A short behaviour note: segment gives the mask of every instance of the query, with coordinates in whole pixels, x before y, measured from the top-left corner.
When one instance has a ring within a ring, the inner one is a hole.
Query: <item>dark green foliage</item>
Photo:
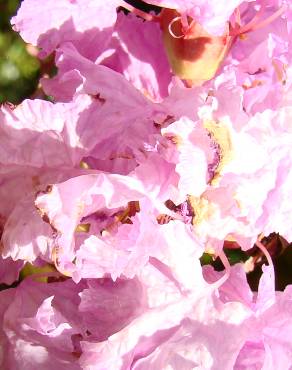
[[[37,86],[40,70],[40,65],[39,61],[27,52],[27,47],[18,34],[11,29],[10,22],[11,17],[15,14],[20,3],[18,0],[7,0],[9,1],[0,0],[0,103],[8,101],[12,103],[17,104],[34,92]]]

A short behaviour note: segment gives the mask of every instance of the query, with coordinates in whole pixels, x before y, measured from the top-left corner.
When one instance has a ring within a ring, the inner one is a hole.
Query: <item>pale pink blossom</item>
[[[291,334],[290,306],[291,304],[291,290],[288,286],[284,292],[275,292],[275,277],[272,264],[268,266],[264,265],[258,288],[258,293],[252,293],[247,283],[246,276],[241,263],[232,267],[230,277],[219,289],[219,299],[226,305],[230,304],[235,301],[240,302],[245,309],[247,314],[241,324],[241,326],[246,328],[244,339],[244,343],[238,355],[233,369],[244,370],[253,368],[270,369],[280,368],[287,369],[291,368],[291,359],[289,354],[291,350],[291,346],[288,338]],[[222,274],[214,272],[210,267],[206,267],[204,272],[207,279],[210,282],[217,280]],[[278,337],[282,338],[281,345],[276,345]],[[269,264],[271,260],[269,256]]]
[[[131,14],[126,15],[121,12],[118,15],[112,39],[108,47],[112,54],[111,56],[100,57],[100,63],[114,70],[123,74],[128,81],[129,81],[146,96],[156,101],[160,101],[168,95],[168,90],[171,80],[171,74],[163,44],[161,31],[159,25],[154,22],[145,22]]]
[[[1,357],[1,368],[6,369],[33,369],[36,365],[44,369],[50,369],[52,365],[57,369],[81,369],[74,354],[75,349],[71,338],[80,333],[81,329],[77,319],[72,316],[72,307],[78,308],[78,291],[80,291],[82,286],[73,286],[70,282],[58,284],[45,284],[28,279],[18,287],[7,291],[15,294],[9,299],[7,299],[5,313],[1,316],[3,332],[1,340],[3,341],[5,337],[5,351]],[[6,292],[1,292],[2,299],[4,299]],[[70,300],[70,305],[66,304],[66,300]]]
[[[214,34],[223,34],[226,28],[226,23],[234,11],[240,4],[246,2],[243,0],[234,0],[226,2],[221,2],[210,0],[206,1],[202,0],[148,0],[145,2],[167,8],[176,9],[180,14],[187,15],[191,17],[196,21],[202,24],[207,31]]]
[[[42,51],[41,56],[45,56],[49,54],[65,42],[70,41],[77,45],[82,54],[94,60],[106,47],[110,39],[116,19],[116,9],[119,5],[119,1],[112,0],[105,3],[92,0],[62,0],[57,3],[43,1],[29,0],[22,3],[20,8],[16,16],[12,18],[11,22],[14,26],[14,30],[20,33],[23,39],[27,42],[39,47]]]
[[[24,0],[12,23],[24,40],[41,48],[41,58],[55,51],[57,70],[56,77],[41,79],[42,88],[55,101],[26,100],[17,107],[3,105],[0,110],[0,226],[1,240],[0,277],[1,289],[14,282],[14,287],[0,292],[0,369],[113,370],[179,369],[240,370],[291,370],[292,298],[291,284],[282,292],[275,292],[275,274],[271,258],[259,240],[275,231],[291,243],[292,187],[291,70],[291,7],[285,1],[273,0],[219,2],[195,0],[149,0],[147,3],[173,9],[169,14],[177,17],[162,31],[165,10],[159,15],[141,13],[149,22],[123,12],[118,6],[132,7],[121,1],[61,0],[57,3],[32,0]],[[190,82],[171,75],[162,39],[185,37],[191,20],[211,34],[219,36],[226,54],[217,64],[216,76],[201,86],[189,88]],[[269,263],[263,266],[257,292],[251,292],[242,263],[231,267],[222,249],[229,241],[245,251],[257,245]],[[225,270],[219,273],[210,266],[202,267],[200,259],[204,252],[221,259]],[[44,273],[21,271],[26,261]],[[181,24],[183,35],[174,35],[172,26]]]

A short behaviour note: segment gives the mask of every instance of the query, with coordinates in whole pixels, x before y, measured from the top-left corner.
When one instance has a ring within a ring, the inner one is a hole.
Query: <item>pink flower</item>
[[[70,306],[76,309],[78,304],[78,293],[82,286],[72,285],[71,282],[52,284],[37,283],[28,279],[18,287],[7,291],[1,292],[2,299],[4,299],[8,292],[12,293],[9,298],[6,298],[5,310],[2,314],[2,331],[1,340],[5,347],[5,351],[1,357],[1,367],[4,369],[14,368],[15,369],[30,369],[36,366],[36,364],[44,369],[49,369],[52,365],[57,369],[80,369],[74,354],[75,349],[71,338],[81,330],[80,323],[76,326],[77,321],[76,316],[71,316]],[[66,305],[66,299],[70,300],[70,305]]]
[[[42,49],[41,56],[44,57],[52,52],[65,42],[70,41],[80,48],[80,52],[94,61],[107,46],[111,36],[116,18],[116,9],[119,5],[119,1],[113,0],[109,1],[105,4],[91,0],[60,0],[57,4],[49,2],[39,2],[35,0],[29,0],[23,2],[16,16],[12,18],[11,22],[14,26],[14,30],[20,33],[23,39],[27,42],[37,46]]]
[[[108,56],[105,54],[104,59],[100,58],[100,63],[114,70],[123,74],[128,81],[129,81],[146,96],[156,101],[160,101],[168,95],[168,88],[171,81],[171,74],[163,44],[162,39],[162,34],[159,25],[154,22],[146,22],[130,14],[126,15],[121,12],[118,15],[112,39],[108,47],[112,55]]]
[[[210,0],[206,1],[200,0],[186,0],[182,1],[174,0],[147,0],[146,3],[157,5],[168,8],[175,9],[182,15],[186,15],[192,17],[196,21],[203,25],[204,28],[209,32],[215,34],[223,34],[226,26],[226,22],[227,22],[234,11],[240,4],[244,2],[243,0],[233,0],[226,3]]]
[[[55,51],[57,73],[54,78],[40,80],[45,92],[56,101],[26,100],[17,107],[3,105],[0,110],[0,176],[1,289],[16,282],[16,286],[0,292],[0,369],[100,370],[193,369],[225,370],[272,369],[291,370],[292,298],[291,285],[282,292],[275,292],[275,275],[271,258],[260,241],[262,237],[278,231],[289,243],[292,239],[290,220],[292,215],[291,96],[291,8],[285,1],[271,0],[248,1],[150,0],[146,2],[163,7],[160,15],[138,13],[151,21],[147,23],[119,8],[134,9],[124,1],[62,0],[56,3],[24,0],[12,22],[25,40],[41,48],[41,58]],[[257,292],[251,292],[242,263],[231,267],[222,249],[229,241],[247,251],[256,244],[265,255],[269,265],[264,265]],[[217,273],[211,266],[201,267],[201,257],[204,252],[221,259],[226,271]],[[33,269],[27,277],[28,265],[22,270],[25,261],[50,271],[39,274]],[[179,78],[172,76],[166,57],[170,65]]]

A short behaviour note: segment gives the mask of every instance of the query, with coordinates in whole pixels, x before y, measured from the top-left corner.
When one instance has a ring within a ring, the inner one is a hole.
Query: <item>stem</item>
[[[181,13],[181,21],[183,29],[187,30],[189,27],[188,18],[187,20],[187,16],[184,12],[182,15]]]
[[[271,23],[285,12],[287,6],[283,5],[273,14],[269,17],[265,19],[260,22],[260,19],[263,12],[263,8],[262,7],[252,20],[242,27],[236,28],[233,36],[237,36],[245,33],[259,29],[264,27]],[[235,16],[237,19],[238,15],[237,12],[236,12]]]
[[[236,24],[240,26],[241,28],[241,16],[240,11],[238,6],[235,10],[235,20]]]
[[[272,22],[279,17],[285,12],[286,8],[286,7],[284,4],[281,8],[272,15],[264,20],[253,27],[252,26],[252,30],[256,30],[260,28],[264,27]]]
[[[256,15],[255,15],[253,19],[244,26],[239,28],[235,36],[237,36],[244,33],[248,32],[252,30],[254,25],[260,20],[261,14],[263,11],[262,7]]]

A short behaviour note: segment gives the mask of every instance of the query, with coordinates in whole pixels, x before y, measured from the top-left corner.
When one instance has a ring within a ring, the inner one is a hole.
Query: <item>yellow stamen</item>
[[[79,168],[86,169],[90,169],[90,166],[83,160],[82,160],[79,165],[81,167]]]
[[[210,134],[213,140],[219,145],[220,151],[220,160],[216,169],[214,176],[210,181],[210,185],[216,185],[221,176],[221,172],[226,164],[227,164],[232,160],[233,156],[233,147],[229,128],[223,123],[210,120],[204,121],[204,126]]]
[[[76,227],[75,232],[84,232],[86,233],[90,231],[90,227],[91,225],[90,223],[86,223],[84,224],[80,224]]]

